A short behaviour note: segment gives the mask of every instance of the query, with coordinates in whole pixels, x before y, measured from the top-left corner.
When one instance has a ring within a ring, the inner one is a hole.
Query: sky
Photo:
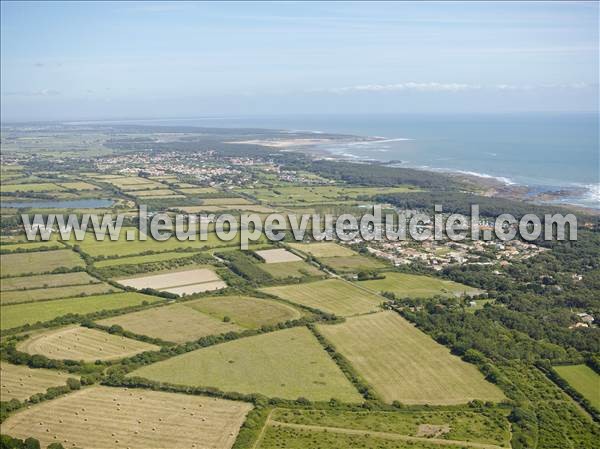
[[[1,105],[2,121],[196,117],[235,114],[386,113],[497,113],[531,111],[598,111],[599,2],[280,2],[167,3],[159,2],[1,2]]]

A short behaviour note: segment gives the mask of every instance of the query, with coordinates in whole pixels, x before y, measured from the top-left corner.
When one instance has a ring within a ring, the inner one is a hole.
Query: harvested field
[[[246,403],[189,395],[143,390],[93,386],[21,411],[12,416],[2,424],[3,432],[21,438],[32,436],[40,440],[43,448],[53,442],[60,442],[66,447],[79,447],[99,449],[170,449],[207,448],[230,449],[246,416],[252,407]]]
[[[33,324],[39,321],[44,322],[70,313],[84,315],[89,314],[103,310],[110,310],[139,305],[145,301],[150,303],[158,301],[158,298],[131,292],[101,295],[80,298],[60,299],[38,302],[1,306],[0,310],[0,320],[1,324],[0,328],[4,330],[28,324]]]
[[[65,298],[80,297],[101,294],[119,292],[120,290],[107,283],[96,283],[92,284],[61,287],[47,288],[40,288],[28,290],[2,291],[0,297],[0,305],[16,304],[20,303]]]
[[[168,273],[117,280],[123,285],[139,289],[146,288],[160,289],[169,287],[194,284],[195,283],[207,282],[219,280],[218,276],[214,271],[204,268],[191,270],[179,271]]]
[[[224,391],[234,391],[244,393],[260,393],[270,397],[278,397],[292,399],[303,397],[313,400],[328,400],[333,397],[346,402],[358,402],[362,399],[308,329],[304,328],[293,328],[240,339],[194,351],[143,367],[130,374],[154,380],[183,385],[216,387]]]
[[[383,301],[381,297],[359,288],[348,282],[337,279],[329,279],[321,281],[264,288],[260,290],[292,302],[341,316],[348,316],[376,311]]]
[[[361,281],[357,284],[359,285],[378,292],[388,291],[393,293],[399,297],[429,297],[437,295],[448,296],[454,296],[466,294],[476,294],[480,292],[478,289],[454,282],[433,277],[392,272],[385,272],[385,279]]]
[[[219,280],[183,286],[164,289],[162,291],[175,294],[180,296],[191,295],[197,293],[219,290],[222,289],[227,288],[227,284],[223,281]]]
[[[587,399],[596,409],[600,410],[600,377],[596,372],[586,365],[575,365],[555,366],[554,370],[574,389]]]
[[[76,253],[68,249],[58,250],[0,255],[0,264],[2,267],[2,276],[13,276],[30,273],[48,273],[53,271],[58,268],[64,268],[68,269],[76,267],[84,267],[85,264],[82,258]]]
[[[157,346],[94,329],[79,326],[73,327],[69,327],[57,329],[37,334],[17,345],[18,350],[26,353],[43,355],[52,359],[79,360],[88,361],[117,359],[127,357],[144,351],[159,350]]]
[[[297,309],[284,303],[271,300],[242,296],[218,296],[205,298],[184,303],[183,305],[208,315],[220,321],[227,317],[234,323],[245,328],[258,328],[262,326],[274,325],[278,323],[301,318],[304,314]]]
[[[291,262],[298,262],[303,260],[296,255],[282,248],[277,249],[273,249],[256,251],[254,252],[268,264],[274,263]]]
[[[264,264],[260,264],[260,269],[266,272],[276,279],[297,278],[302,278],[308,276],[325,276],[325,273],[314,266],[301,260],[300,262],[285,262]]]
[[[45,393],[47,388],[61,386],[65,385],[66,381],[69,377],[76,377],[78,376],[46,369],[32,369],[24,365],[16,365],[5,362],[0,362],[0,384],[1,382],[0,395],[2,401],[9,401],[12,399],[25,400],[37,393]]]
[[[72,273],[41,275],[14,277],[16,278],[5,278],[0,280],[0,288],[3,292],[13,290],[45,288],[80,285],[88,285],[102,282],[92,277],[87,272],[72,272]]]
[[[152,308],[109,318],[97,322],[102,325],[107,326],[116,324],[129,331],[139,334],[162,339],[168,341],[179,343],[196,340],[204,336],[224,333],[242,329],[233,322],[225,323],[222,318],[214,318],[198,311],[188,303]]]
[[[304,253],[309,254],[316,258],[327,257],[348,257],[357,255],[357,253],[346,247],[330,242],[321,242],[317,243],[288,243],[289,246]]]
[[[494,385],[486,381],[476,367],[463,361],[458,357],[451,355],[448,349],[439,344],[394,312],[388,311],[347,319],[343,324],[318,326],[319,331],[348,359],[363,378],[372,385],[376,392],[388,403],[396,400],[406,404],[431,404],[442,405],[466,403],[474,399],[496,401],[504,400],[502,392]]]

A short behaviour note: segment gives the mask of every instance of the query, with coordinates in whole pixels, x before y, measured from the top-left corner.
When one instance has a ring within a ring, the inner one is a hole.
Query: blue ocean
[[[211,117],[192,119],[137,121],[145,124],[225,127],[248,127],[340,133],[385,138],[379,141],[321,145],[322,149],[351,158],[385,161],[401,161],[401,166],[422,168],[432,170],[460,172],[495,178],[507,183],[526,185],[537,191],[548,191],[560,189],[575,189],[573,196],[560,200],[568,203],[600,208],[600,158],[598,113],[523,113],[522,114],[432,115],[383,114],[379,115],[315,115],[236,117]]]

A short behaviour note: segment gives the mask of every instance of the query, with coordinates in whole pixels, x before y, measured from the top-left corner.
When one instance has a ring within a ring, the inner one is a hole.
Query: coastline
[[[516,182],[507,177],[496,176],[464,170],[405,165],[404,161],[386,161],[362,157],[345,152],[340,154],[327,147],[333,144],[360,144],[376,142],[404,141],[409,139],[393,139],[377,136],[358,136],[348,135],[343,138],[323,139],[280,139],[267,141],[237,142],[235,143],[254,143],[277,148],[283,151],[296,151],[301,152],[317,159],[327,159],[358,163],[373,164],[379,164],[401,168],[408,168],[443,174],[471,185],[475,191],[484,196],[494,196],[536,204],[542,204],[562,206],[583,213],[600,216],[600,200],[597,208],[591,207],[576,200],[597,193],[591,191],[594,186],[585,187],[581,186],[566,187],[562,186],[531,186]]]

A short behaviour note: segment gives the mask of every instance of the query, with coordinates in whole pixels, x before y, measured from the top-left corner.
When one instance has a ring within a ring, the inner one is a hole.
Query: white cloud
[[[478,84],[456,83],[422,82],[404,82],[406,83],[386,84],[369,84],[341,87],[314,89],[309,92],[325,92],[339,94],[355,92],[400,92],[405,91],[428,92],[457,92],[468,91],[489,90],[506,91],[544,89],[582,89],[594,86],[587,83],[580,82],[561,84],[547,84],[535,85],[525,84],[521,85],[515,84],[507,84],[485,85]]]

